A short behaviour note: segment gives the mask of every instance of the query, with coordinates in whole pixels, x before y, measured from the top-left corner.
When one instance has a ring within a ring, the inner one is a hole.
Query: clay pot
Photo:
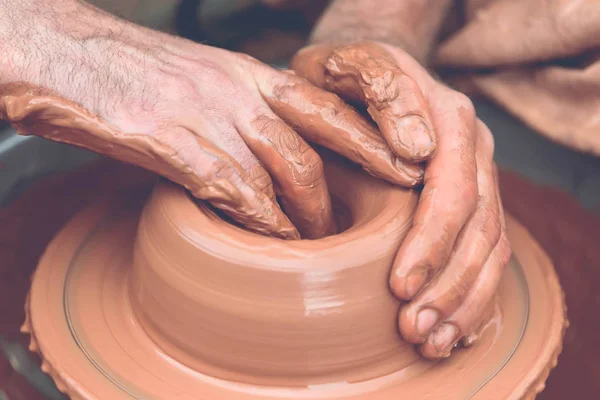
[[[232,225],[220,218],[206,206],[196,202],[180,187],[164,181],[158,184],[143,210],[135,243],[131,283],[132,307],[146,333],[170,356],[195,370],[227,380],[250,383],[290,386],[359,381],[388,374],[405,368],[419,358],[413,347],[399,339],[397,328],[398,303],[388,288],[389,275],[394,256],[410,225],[417,198],[416,192],[398,188],[364,174],[357,168],[337,161],[326,164],[326,174],[342,233],[314,241],[286,241],[257,235]]]
[[[550,260],[521,225],[508,216],[508,234],[515,256],[500,282],[495,310],[475,346],[454,351],[451,358],[438,363],[422,360],[409,345],[400,340],[396,327],[399,304],[389,292],[388,278],[394,256],[409,227],[417,199],[416,193],[388,185],[345,163],[325,161],[326,174],[343,233],[315,241],[285,241],[252,234],[225,221],[208,208],[192,199],[183,189],[162,179],[153,189],[146,184],[108,191],[77,214],[52,240],[41,259],[32,282],[23,331],[31,335],[30,349],[41,353],[43,370],[51,375],[59,389],[75,400],[150,398],[156,399],[203,400],[384,400],[400,398],[498,399],[533,399],[542,388],[550,370],[556,365],[566,324],[562,292]]]

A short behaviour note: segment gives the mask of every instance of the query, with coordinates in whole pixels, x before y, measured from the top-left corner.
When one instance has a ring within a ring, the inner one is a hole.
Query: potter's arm
[[[353,42],[361,40],[371,40],[390,44],[402,48],[422,63],[427,61],[442,24],[454,0],[399,0],[395,1],[379,0],[334,0],[330,5],[321,18],[312,34],[311,42],[315,43],[332,42]]]

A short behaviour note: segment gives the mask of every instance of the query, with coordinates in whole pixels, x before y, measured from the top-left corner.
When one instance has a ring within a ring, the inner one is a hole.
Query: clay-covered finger
[[[437,144],[428,104],[416,82],[401,70],[386,51],[374,43],[355,44],[334,50],[325,63],[326,73],[326,88],[345,98],[362,101],[366,106],[369,114],[379,127],[383,136],[396,155],[405,160],[414,161],[422,161],[434,155]]]
[[[250,149],[260,160],[271,176],[275,183],[276,192],[280,199],[283,209],[300,232],[303,238],[315,239],[336,233],[336,228],[332,210],[331,201],[324,174],[323,164],[318,154],[294,131],[265,105],[263,110],[255,110],[255,116],[243,116],[238,123],[239,132]]]
[[[492,134],[484,124],[478,121],[477,156],[477,181],[479,192],[479,200],[476,211],[461,232],[448,262],[441,272],[408,304],[401,309],[399,320],[399,328],[404,339],[413,343],[422,343],[437,325],[456,310],[462,304],[500,238],[501,232],[500,209],[496,193],[497,183],[494,174],[494,166],[493,155],[494,147]]]
[[[413,225],[402,244],[394,262],[390,279],[390,285],[394,294],[401,299],[410,300],[444,266],[452,251],[459,233],[474,212],[478,201],[477,171],[475,159],[476,142],[474,109],[468,98],[461,94],[444,89],[445,93],[440,94],[435,128],[439,135],[439,145],[437,153],[427,168],[423,188],[413,221]]]
[[[510,247],[504,232],[501,238],[461,306],[450,316],[437,326],[420,348],[421,353],[425,358],[436,359],[448,357],[457,342],[466,336],[470,335],[481,325],[481,321],[493,298],[510,257]]]
[[[345,99],[365,103],[368,112],[378,126],[391,149],[402,159],[415,162],[427,159],[435,152],[437,142],[431,120],[428,104],[416,82],[399,68],[387,51],[375,43],[367,42],[336,48],[316,46],[301,50],[292,62],[292,67],[314,84],[336,93]]]
[[[405,163],[395,155],[374,127],[336,95],[314,86],[302,78],[278,72],[276,77],[259,81],[259,85],[264,98],[272,110],[307,141],[323,146],[345,157],[358,164],[371,174],[395,184],[411,187],[421,183],[423,176],[423,167],[418,164]]]
[[[223,211],[238,223],[252,231],[284,239],[300,239],[298,231],[276,203],[256,185],[240,164],[227,153],[202,137],[192,133],[192,129],[200,128],[191,124],[188,129],[182,127],[171,129],[153,136],[131,135],[124,136],[123,141],[144,140],[156,141],[153,148],[161,150],[154,156],[154,163],[146,164],[147,157],[127,157],[128,162],[137,161],[136,164],[150,169],[186,187],[196,198],[207,201],[216,208]]]

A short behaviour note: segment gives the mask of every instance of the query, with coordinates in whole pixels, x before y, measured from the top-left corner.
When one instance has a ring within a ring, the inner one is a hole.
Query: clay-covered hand
[[[381,43],[365,42],[346,45],[314,45],[301,50],[293,60],[292,67],[296,72],[318,86],[331,90],[347,100],[364,104],[392,150],[402,159],[425,160],[433,156],[425,168],[424,185],[411,230],[402,244],[395,260],[390,279],[390,285],[396,297],[409,302],[401,308],[399,319],[400,333],[405,340],[419,345],[422,355],[433,359],[448,356],[454,345],[460,340],[471,342],[492,299],[510,255],[493,159],[494,143],[491,132],[475,115],[473,105],[467,97],[434,80],[423,67],[404,51]]]
[[[0,114],[19,126],[23,132],[77,145],[150,169],[185,186],[198,198],[206,200],[252,230],[284,238],[317,238],[335,232],[330,199],[320,158],[306,142],[311,141],[337,152],[360,164],[374,174],[406,186],[417,185],[423,178],[422,166],[403,164],[389,149],[373,127],[335,95],[312,85],[302,78],[267,66],[248,56],[202,45],[140,27],[129,25],[93,10],[85,9],[79,13],[78,25],[62,31],[49,30],[45,53],[49,59],[18,69],[12,81],[25,83],[25,87],[42,87],[84,109],[56,102],[52,96],[33,96],[31,90],[21,98],[6,85],[0,93]],[[100,116],[104,121],[95,122],[92,114]],[[24,98],[29,103],[19,108]]]

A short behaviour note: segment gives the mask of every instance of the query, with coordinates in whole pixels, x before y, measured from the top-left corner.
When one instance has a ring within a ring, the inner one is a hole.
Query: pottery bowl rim
[[[315,240],[286,240],[265,236],[245,230],[220,218],[205,204],[195,199],[183,188],[160,177],[142,211],[141,224],[147,224],[149,218],[160,216],[160,229],[167,229],[172,236],[194,247],[200,252],[208,253],[236,264],[254,268],[304,273],[308,271],[329,272],[361,265],[388,256],[391,251],[396,252],[411,225],[418,198],[416,191],[395,186],[366,174],[358,167],[325,162],[326,175],[342,170],[343,178],[370,196],[370,202],[379,202],[377,210],[369,212],[358,210],[346,200],[341,198],[336,191],[347,182],[329,180],[332,195],[342,200],[352,215],[353,222],[349,228],[338,234]],[[181,220],[188,220],[185,228],[177,223]],[[367,251],[357,252],[356,248],[362,248]],[[155,229],[146,225],[146,229]],[[373,196],[378,191],[380,196]]]

